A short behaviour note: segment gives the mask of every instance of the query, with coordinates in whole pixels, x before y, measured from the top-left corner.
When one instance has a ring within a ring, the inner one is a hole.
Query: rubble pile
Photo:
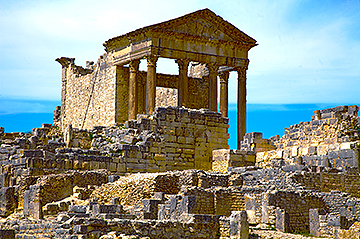
[[[174,170],[162,172],[161,167],[154,172],[141,164],[151,160],[166,161],[171,159],[159,158],[160,148],[167,155],[175,153],[166,150],[168,144],[175,148],[180,144],[168,142],[171,129],[154,124],[154,120],[167,122],[172,119],[189,120],[181,114],[212,115],[205,112],[189,111],[172,107],[157,108],[152,116],[139,116],[138,120],[129,121],[119,126],[95,127],[91,130],[81,130],[69,127],[61,134],[55,126],[47,125],[33,130],[33,134],[1,132],[0,139],[1,170],[0,179],[0,235],[16,238],[199,238],[267,238],[274,237],[303,238],[304,236],[289,234],[294,232],[332,238],[354,238],[358,235],[357,226],[360,219],[360,193],[358,121],[356,107],[343,107],[321,111],[311,122],[320,121],[314,128],[307,128],[310,123],[301,123],[291,129],[299,128],[297,139],[287,134],[282,138],[275,137],[269,140],[263,140],[258,133],[251,133],[245,136],[242,150],[217,149],[212,152],[212,170],[178,168]],[[158,151],[153,159],[146,158],[155,147]],[[319,162],[324,162],[315,157],[326,158],[327,165]],[[264,155],[273,155],[266,162]],[[256,152],[258,144],[263,152]],[[305,138],[302,132],[310,130]],[[119,171],[119,165],[126,165]],[[208,124],[205,116],[203,124]],[[134,173],[131,168],[140,170]],[[319,131],[320,124],[324,131]],[[275,227],[278,232],[271,232]],[[212,141],[204,143],[209,145]]]

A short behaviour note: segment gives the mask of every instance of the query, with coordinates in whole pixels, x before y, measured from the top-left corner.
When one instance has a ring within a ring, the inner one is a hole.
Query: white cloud
[[[248,71],[248,102],[253,103],[360,102],[360,98],[356,91],[360,86],[360,62],[358,58],[360,51],[359,34],[360,16],[360,3],[356,1],[346,3],[329,5],[315,4],[311,1],[238,1],[183,1],[179,2],[150,0],[133,2],[116,0],[106,1],[64,0],[66,1],[12,1],[0,6],[0,96],[6,97],[59,99],[61,70],[54,59],[61,56],[76,57],[76,64],[83,65],[86,60],[95,60],[104,52],[102,43],[108,39],[148,25],[171,19],[202,8],[208,7],[258,41],[259,45],[251,50],[249,56],[251,62]],[[236,72],[230,75],[230,102],[236,102]],[[159,72],[166,72],[167,64],[172,68],[168,71],[176,71],[171,61],[159,62]]]

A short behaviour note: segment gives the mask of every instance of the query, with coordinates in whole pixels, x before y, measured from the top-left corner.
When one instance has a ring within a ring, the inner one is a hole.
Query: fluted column
[[[207,64],[207,67],[209,71],[209,110],[217,112],[217,76],[218,66],[214,64]]]
[[[141,60],[134,60],[130,62],[129,67],[129,73],[130,71],[129,80],[129,112],[128,116],[129,120],[136,119],[138,111],[138,88],[137,75],[139,67],[140,61]]]
[[[241,67],[237,69],[238,75],[238,99],[237,103],[238,107],[238,121],[237,119],[238,125],[238,135],[237,148],[240,149],[240,143],[243,139],[243,138],[246,133],[246,73],[247,67]]]
[[[178,64],[179,73],[178,90],[178,106],[183,106],[187,107],[188,105],[188,74],[187,76],[189,62],[188,60],[180,59],[176,60],[176,61]]]
[[[228,84],[229,72],[225,71],[227,72],[221,72],[223,73],[219,74],[220,80],[220,111],[223,117],[228,117]]]
[[[147,70],[146,89],[146,114],[152,114],[154,110],[155,106],[156,92],[156,64],[158,57],[154,55],[151,55],[147,56]]]

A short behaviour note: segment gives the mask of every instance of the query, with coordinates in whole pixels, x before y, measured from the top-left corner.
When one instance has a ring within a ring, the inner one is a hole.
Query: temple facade
[[[168,21],[142,28],[108,40],[103,44],[106,52],[102,55],[96,63],[88,62],[85,68],[75,65],[75,59],[64,57],[56,59],[62,66],[62,86],[60,124],[63,130],[69,124],[76,128],[87,129],[97,125],[108,126],[123,123],[128,120],[136,119],[138,114],[152,114],[156,106],[156,99],[160,94],[156,87],[177,89],[177,106],[195,109],[205,108],[214,111],[218,111],[218,97],[220,101],[220,112],[224,117],[228,117],[228,86],[229,72],[236,71],[238,76],[238,149],[240,145],[240,141],[246,133],[246,72],[249,64],[248,51],[253,47],[257,45],[255,40],[210,10],[204,9]],[[178,75],[173,75],[157,73],[157,62],[159,58],[173,59],[178,67]],[[139,63],[144,59],[147,63],[147,71],[139,71]],[[217,96],[218,77],[220,81],[220,97]]]

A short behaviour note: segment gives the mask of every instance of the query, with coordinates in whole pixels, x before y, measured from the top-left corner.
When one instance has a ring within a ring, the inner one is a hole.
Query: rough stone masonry
[[[46,124],[30,133],[7,133],[0,126],[0,238],[170,238],[305,238],[299,234],[325,238],[359,238],[360,204],[359,186],[360,117],[357,116],[359,106],[343,106],[315,111],[312,119],[286,128],[283,137],[276,136],[265,140],[259,132],[245,134],[244,107],[246,100],[246,83],[247,53],[257,42],[206,8],[166,22],[143,28],[109,40],[104,44],[106,51],[96,64],[88,62],[86,68],[76,66],[72,58],[58,58],[63,68],[62,87],[62,105],[54,111],[54,125]],[[237,71],[239,75],[239,129],[241,142],[238,149],[228,149],[227,78],[230,71]],[[179,76],[156,74],[156,61],[158,57],[176,59],[179,69]],[[156,85],[177,90],[177,105],[172,101],[160,100],[162,107],[156,107],[156,98],[174,95],[174,91],[160,89],[161,94],[155,94]],[[216,78],[220,73],[220,113],[217,113]],[[148,72],[138,72],[138,62],[144,58],[148,63]],[[187,68],[192,60],[191,76],[187,76]]]

